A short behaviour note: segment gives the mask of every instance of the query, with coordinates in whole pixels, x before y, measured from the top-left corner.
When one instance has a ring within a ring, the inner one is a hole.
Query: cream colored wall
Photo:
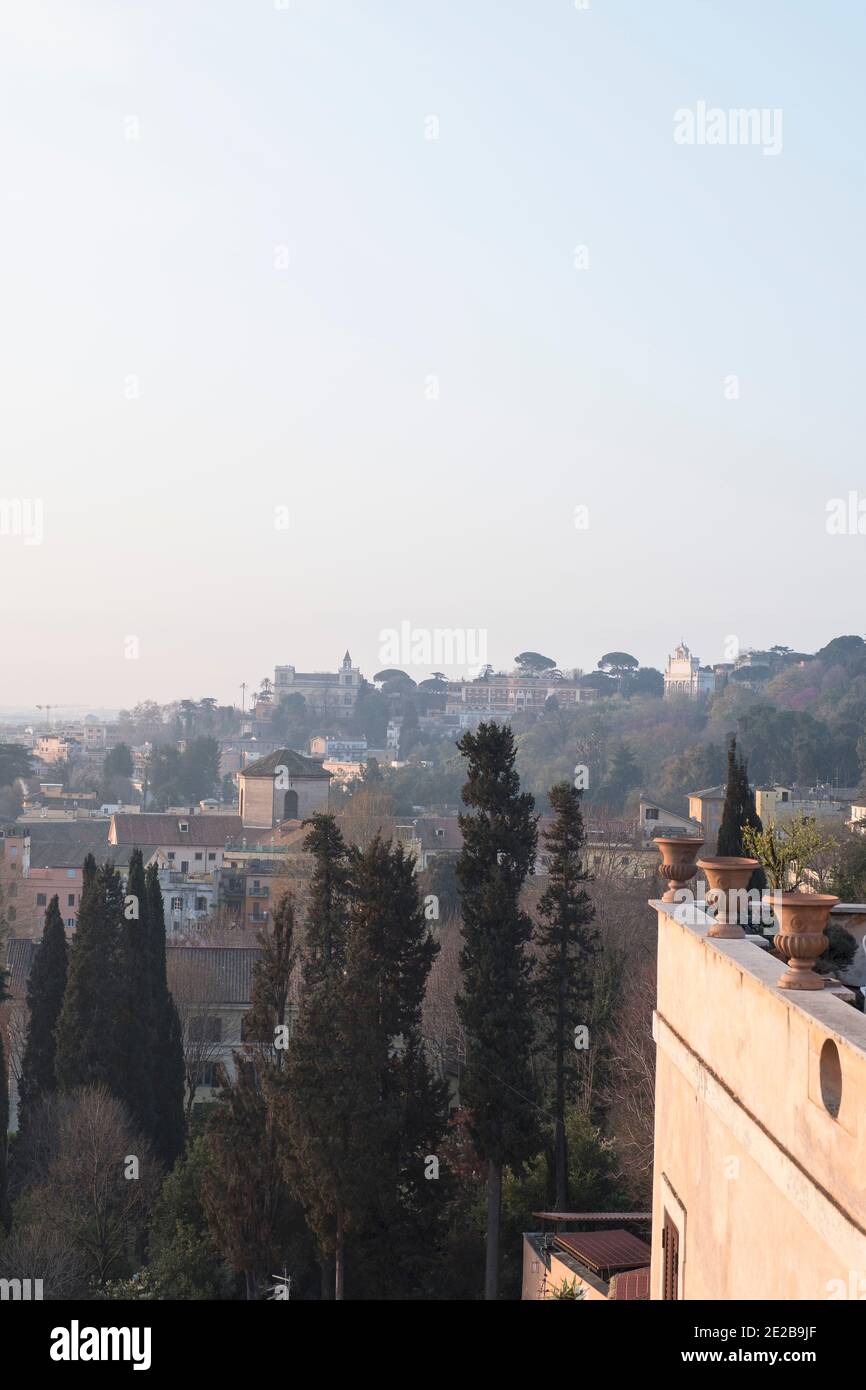
[[[265,777],[240,777],[240,784],[243,794],[242,809],[241,813],[244,826],[255,828],[271,828],[273,824],[273,779]]]
[[[665,1206],[686,1230],[681,1231],[681,1297],[688,1299],[826,1299],[866,1276],[866,1017],[829,992],[780,991],[775,984],[785,967],[750,941],[708,940],[704,915],[688,906],[671,913],[655,903],[659,914],[659,974],[654,1033],[657,1044],[656,1109],[651,1297],[661,1298],[663,1217]],[[821,1097],[820,1053],[827,1038],[834,1040],[841,1059],[842,1095],[838,1118],[831,1117]]]

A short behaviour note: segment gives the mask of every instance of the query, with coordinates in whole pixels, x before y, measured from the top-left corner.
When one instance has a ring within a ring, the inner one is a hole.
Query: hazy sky
[[[587,668],[613,646],[657,666],[682,636],[705,661],[723,660],[725,637],[813,649],[838,633],[862,631],[865,536],[827,534],[827,501],[866,488],[862,370],[866,10],[859,0],[589,0],[319,0],[0,0],[1,500],[43,504],[42,544],[24,544],[27,511],[8,506],[0,540],[1,704],[130,705],[138,699],[213,696],[227,702],[282,663],[333,669],[347,645],[368,676],[380,666],[380,632],[401,625],[487,632],[487,659],[500,666],[526,647]],[[675,142],[675,112],[706,107],[782,110],[782,147]]]

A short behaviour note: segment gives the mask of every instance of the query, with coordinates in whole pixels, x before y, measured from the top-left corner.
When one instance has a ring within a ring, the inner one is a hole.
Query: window
[[[198,1015],[191,1018],[188,1025],[188,1033],[190,1042],[198,1042],[217,1043],[222,1040],[222,1020],[219,1016],[209,1015]]]
[[[208,852],[208,861],[213,863],[216,859],[216,852]]]
[[[655,807],[648,807],[645,812],[645,820],[659,820],[659,809]]]
[[[38,893],[36,900],[37,906],[45,906],[47,901],[46,894],[42,893]]]
[[[205,1063],[198,1070],[196,1078],[196,1086],[214,1088],[220,1085],[219,1068],[218,1064],[210,1063]],[[205,1107],[198,1107],[203,1110]]]
[[[171,907],[172,911],[182,911],[183,905],[183,897],[173,897],[171,900]]]
[[[188,873],[189,869],[189,860],[182,860],[180,865],[180,869],[182,873]]]
[[[67,903],[68,907],[75,907],[75,894],[69,894],[67,898]]]
[[[206,911],[207,907],[207,901],[205,897],[201,896],[197,896],[195,900],[196,910],[199,911]]]
[[[7,888],[8,896],[13,897],[17,896],[17,882],[13,880],[8,884]]]
[[[175,851],[169,851],[167,856],[169,861],[175,861]]]
[[[203,858],[203,852],[195,852],[194,857],[196,861],[201,861]]]
[[[74,918],[66,918],[66,924],[67,928],[73,929],[75,925],[75,921]]]
[[[188,821],[179,821],[179,831],[182,833],[188,833],[189,829],[189,825]]]
[[[787,790],[781,793],[781,800],[784,804],[789,799]]]
[[[74,869],[67,869],[67,878],[74,878],[77,871]]]
[[[679,1253],[679,1229],[665,1209],[662,1237],[663,1255],[663,1289],[662,1294],[663,1300],[674,1301],[678,1299]]]

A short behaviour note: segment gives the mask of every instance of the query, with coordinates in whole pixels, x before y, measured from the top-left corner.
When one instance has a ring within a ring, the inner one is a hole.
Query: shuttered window
[[[662,1238],[663,1248],[663,1289],[662,1296],[663,1300],[678,1300],[679,1241],[679,1229],[665,1210]]]

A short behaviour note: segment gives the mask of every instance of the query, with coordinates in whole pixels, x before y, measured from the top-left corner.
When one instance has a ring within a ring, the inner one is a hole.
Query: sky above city
[[[837,634],[862,632],[866,472],[862,382],[866,8],[852,0],[580,0],[83,0],[0,3],[2,326],[0,330],[2,706],[112,707],[209,695],[228,703],[279,665],[334,670],[347,647],[368,676],[381,667],[388,632],[425,633],[435,660],[437,631],[459,632],[497,668],[528,648],[586,670],[613,648],[660,668],[681,637],[707,663],[724,660],[731,644],[815,649]],[[746,137],[728,112],[762,112]],[[834,499],[844,499],[848,523],[827,525]]]

